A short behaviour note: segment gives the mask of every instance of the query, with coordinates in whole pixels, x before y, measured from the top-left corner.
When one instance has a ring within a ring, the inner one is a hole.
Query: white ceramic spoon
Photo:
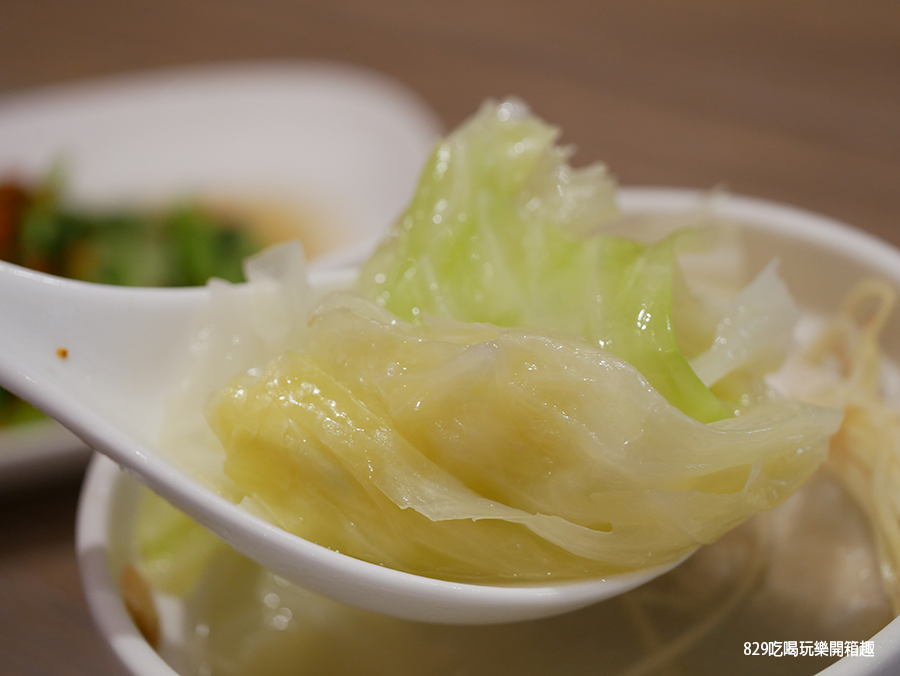
[[[605,579],[540,586],[483,586],[454,583],[416,576],[354,559],[298,538],[250,514],[208,490],[162,457],[156,448],[166,395],[187,367],[189,346],[195,337],[197,316],[209,299],[207,289],[136,289],[75,282],[37,273],[10,264],[0,263],[0,384],[48,413],[84,440],[239,551],[278,574],[313,591],[356,606],[405,619],[445,623],[482,624],[534,619],[567,612],[622,593],[671,569],[675,564]],[[347,270],[313,273],[313,285],[335,285],[348,278]]]

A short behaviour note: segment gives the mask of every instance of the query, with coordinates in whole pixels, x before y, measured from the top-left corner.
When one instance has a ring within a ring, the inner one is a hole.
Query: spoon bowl
[[[207,288],[177,289],[139,289],[99,285],[62,279],[0,262],[0,384],[41,409],[241,553],[283,577],[310,590],[362,608],[405,619],[440,623],[485,624],[541,618],[574,610],[627,591],[672,569],[678,562],[613,577],[548,585],[494,586],[455,583],[413,575],[358,560],[301,539],[249,513],[206,488],[171,463],[160,453],[158,441],[167,395],[188,366],[189,347],[196,335],[198,317],[211,299]],[[317,288],[340,287],[352,279],[352,269],[312,272],[310,282]]]

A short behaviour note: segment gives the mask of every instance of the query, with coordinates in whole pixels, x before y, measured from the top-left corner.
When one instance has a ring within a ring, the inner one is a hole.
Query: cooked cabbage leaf
[[[425,314],[436,314],[468,322],[486,322],[507,327],[555,329],[576,334],[633,364],[673,405],[704,423],[723,418],[730,413],[696,376],[676,343],[672,325],[672,290],[678,244],[691,235],[685,229],[651,246],[601,232],[616,217],[615,184],[601,165],[574,170],[566,162],[571,151],[554,144],[560,132],[528,113],[522,104],[487,102],[477,116],[437,146],[425,168],[411,204],[361,272],[358,287],[380,305],[408,321],[416,321]]]
[[[780,503],[824,460],[828,439],[840,423],[839,413],[787,402],[760,403],[740,416],[704,425],[669,405],[632,365],[572,335],[444,321],[419,326],[405,323],[363,299],[345,296],[330,299],[312,321],[304,353],[290,352],[269,364],[261,375],[241,377],[224,390],[209,417],[226,451],[225,471],[276,524],[319,543],[357,557],[420,574],[459,580],[564,578],[613,572],[667,562],[715,539],[751,515]]]
[[[825,459],[829,439],[840,424],[841,413],[771,398],[761,378],[777,362],[796,310],[772,268],[729,303],[719,306],[694,295],[679,265],[679,253],[704,243],[704,233],[691,226],[659,237],[625,237],[614,204],[614,184],[601,167],[573,170],[565,163],[569,152],[554,145],[558,132],[509,102],[490,105],[437,147],[408,210],[362,270],[355,291],[332,294],[311,314],[314,302],[297,249],[271,253],[249,265],[249,286],[215,285],[210,317],[194,350],[198,362],[171,406],[177,413],[166,427],[167,444],[222,494],[293,533],[358,558],[422,575],[465,581],[533,581],[602,575],[672,561],[788,497]],[[209,429],[190,416],[203,392],[219,391],[206,407]],[[703,376],[693,370],[678,340]],[[224,374],[240,374],[225,386]]]

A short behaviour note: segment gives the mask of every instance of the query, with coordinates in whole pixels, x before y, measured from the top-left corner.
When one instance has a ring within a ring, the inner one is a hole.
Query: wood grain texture
[[[515,94],[564,130],[564,140],[578,145],[577,161],[604,160],[625,184],[707,187],[723,185],[736,192],[783,201],[839,218],[900,245],[900,4],[893,0],[649,0],[610,2],[519,0],[420,2],[413,0],[333,0],[327,4],[290,0],[83,0],[77,3],[46,0],[4,0],[0,5],[0,96],[40,85],[161,67],[226,60],[269,59],[326,59],[361,64],[387,73],[417,90],[451,127],[470,115],[485,97]],[[89,621],[79,588],[72,549],[75,484],[0,501],[0,674],[103,675],[109,673],[100,639]]]

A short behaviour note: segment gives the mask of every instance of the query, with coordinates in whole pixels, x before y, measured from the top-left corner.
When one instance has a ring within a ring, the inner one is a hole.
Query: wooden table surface
[[[46,0],[4,0],[0,5],[0,97],[42,85],[182,64],[273,58],[324,59],[360,64],[386,72],[418,91],[451,128],[473,112],[484,97],[513,94],[524,99],[542,116],[564,128],[564,140],[578,145],[577,163],[603,159],[623,183],[710,188],[722,184],[734,192],[775,199],[841,219],[900,245],[900,4],[894,0],[703,0],[612,2],[519,0],[420,2],[406,0],[306,2],[302,0],[191,0],[50,2]],[[79,479],[0,497],[0,674],[61,676],[114,674],[106,664],[103,644],[89,617],[80,590],[73,550],[73,526]]]

